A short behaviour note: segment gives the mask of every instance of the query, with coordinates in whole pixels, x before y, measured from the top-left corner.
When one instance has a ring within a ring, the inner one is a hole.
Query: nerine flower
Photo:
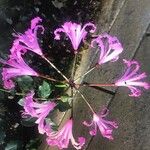
[[[140,66],[138,62],[136,61],[128,61],[124,59],[125,60],[123,60],[127,67],[127,69],[122,77],[117,81],[115,83],[116,86],[125,86],[129,88],[131,92],[131,94],[129,94],[129,96],[138,97],[141,95],[141,90],[140,88],[142,87],[146,89],[149,89],[150,88],[150,84],[149,84],[146,82],[140,80],[145,79],[143,78],[147,77],[145,72],[140,74],[141,73],[138,73]]]
[[[22,115],[24,116],[29,115],[32,117],[38,118],[37,119],[35,123],[39,124],[38,125],[38,127],[39,133],[44,134],[46,132],[45,129],[45,127],[48,125],[45,123],[45,119],[49,113],[53,110],[56,105],[56,103],[52,102],[40,103],[33,101],[34,92],[32,90],[24,99],[24,111]]]
[[[47,143],[52,146],[57,146],[59,149],[68,148],[69,143],[70,139],[72,144],[76,149],[81,149],[82,147],[85,143],[85,138],[81,137],[78,138],[78,142],[76,142],[73,136],[72,130],[73,122],[71,118],[70,120],[68,120],[61,130],[57,131],[58,132],[53,132],[47,133],[48,137],[47,138]]]
[[[4,67],[2,73],[2,77],[4,78],[2,78],[4,83],[4,87],[7,89],[10,89],[14,87],[15,85],[13,81],[12,82],[12,78],[14,78],[20,76],[28,75],[33,76],[38,76],[38,73],[37,73],[31,68],[26,64],[21,55],[21,53],[16,51],[17,52],[15,52],[9,56],[9,60],[7,61],[1,59],[0,62],[4,64],[10,66],[8,67]],[[18,48],[20,52],[22,48],[20,45],[17,45],[17,49]]]
[[[62,28],[59,28],[54,31],[55,37],[56,40],[60,40],[60,32],[64,32],[69,38],[70,39],[74,49],[74,51],[76,54],[78,49],[80,42],[81,44],[82,39],[83,41],[87,35],[88,32],[86,30],[87,27],[91,27],[93,28],[89,31],[92,33],[94,33],[96,29],[95,25],[91,23],[88,23],[83,26],[83,27],[82,29],[80,24],[78,24],[70,22],[66,22],[66,24],[65,22],[63,26],[62,24]]]
[[[90,124],[85,121],[82,123],[86,126],[91,127],[91,129],[89,133],[94,136],[95,135],[97,134],[97,129],[98,127],[103,137],[105,137],[111,140],[113,140],[112,134],[113,130],[113,128],[118,128],[118,127],[117,123],[113,121],[109,121],[104,119],[108,114],[108,110],[106,109],[105,109],[99,114],[101,115],[93,114],[93,119],[91,123]]]
[[[19,42],[25,49],[30,50],[39,55],[43,55],[42,51],[39,45],[37,37],[37,31],[40,27],[42,30],[41,34],[42,33],[43,35],[44,31],[44,27],[41,25],[36,25],[40,22],[42,22],[42,19],[39,17],[37,17],[31,20],[31,26],[27,31],[26,30],[24,34],[18,33],[20,34],[15,35],[16,38],[17,36],[17,38],[14,43],[17,42]],[[14,49],[11,49],[11,53],[15,52],[14,51]]]
[[[118,37],[111,36],[105,33],[106,34],[100,35],[95,39],[92,40],[91,45],[92,47],[96,47],[94,45],[94,43],[97,43],[99,48],[100,52],[98,63],[99,64],[103,64],[110,61],[115,61],[119,58],[119,54],[122,53],[123,49],[122,45],[121,44],[117,38]]]

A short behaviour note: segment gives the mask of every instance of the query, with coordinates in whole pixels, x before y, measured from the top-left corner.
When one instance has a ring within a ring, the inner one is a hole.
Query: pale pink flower
[[[17,52],[15,52],[9,56],[9,57],[8,61],[2,60],[1,58],[0,62],[6,65],[8,65],[8,67],[4,67],[2,73],[3,78],[4,86],[6,89],[10,89],[14,87],[15,85],[13,81],[12,82],[12,78],[14,78],[20,76],[28,75],[33,76],[38,76],[38,73],[37,73],[31,68],[26,64],[21,55],[21,53],[16,51]],[[17,46],[18,48],[21,52],[22,46],[21,48],[18,44]]]
[[[106,109],[105,109],[99,114],[101,115],[98,115],[94,113],[93,115],[93,119],[91,123],[90,124],[85,121],[82,123],[86,126],[91,127],[91,129],[89,133],[94,136],[95,135],[97,134],[97,129],[98,127],[103,137],[105,137],[111,140],[113,140],[112,134],[113,130],[113,128],[118,128],[118,127],[117,123],[113,121],[109,121],[104,119],[108,114],[108,110]]]
[[[35,123],[39,125],[38,126],[39,133],[44,134],[46,132],[45,129],[45,127],[48,125],[45,123],[45,119],[49,113],[53,110],[56,105],[56,103],[52,102],[39,103],[34,101],[33,100],[34,93],[32,90],[24,99],[24,111],[22,115],[25,116],[30,115],[32,117],[38,118],[37,119]]]
[[[94,45],[94,43],[97,43],[99,48],[100,52],[98,63],[99,64],[103,64],[110,61],[115,61],[119,58],[119,54],[122,53],[123,49],[122,45],[121,44],[117,38],[118,37],[112,36],[108,35],[110,34],[105,33],[105,34],[100,35],[95,39],[92,40],[91,45],[92,47],[96,47]]]
[[[138,62],[136,61],[128,61],[124,59],[125,60],[123,60],[127,67],[127,69],[122,77],[117,81],[115,83],[116,86],[124,86],[128,87],[131,91],[131,95],[130,93],[129,96],[138,97],[141,95],[141,89],[138,88],[144,87],[142,88],[148,89],[150,88],[150,84],[146,83],[148,82],[140,81],[143,79],[147,76],[145,72],[140,74],[141,73],[138,73],[140,66]]]
[[[76,54],[78,49],[80,42],[81,44],[82,39],[83,41],[87,35],[88,31],[87,33],[86,28],[88,27],[92,28],[91,27],[93,28],[89,31],[92,33],[94,33],[96,29],[95,25],[91,23],[88,23],[83,26],[83,27],[82,29],[80,24],[78,24],[70,22],[66,22],[66,24],[65,22],[63,26],[62,24],[62,28],[59,28],[54,31],[55,37],[56,40],[60,40],[60,32],[64,32],[69,38],[70,39],[74,49],[74,51]]]
[[[17,36],[17,38],[14,43],[15,45],[15,42],[19,42],[25,49],[30,50],[39,55],[43,55],[42,51],[39,45],[37,35],[37,31],[40,27],[42,30],[41,34],[42,33],[43,35],[44,31],[44,27],[41,25],[36,25],[40,22],[42,22],[42,19],[39,17],[37,17],[32,20],[31,21],[31,26],[27,31],[26,30],[24,34],[18,33],[20,34],[15,35],[16,38]],[[15,52],[14,51],[13,47],[11,50],[11,53]]]
[[[76,142],[73,136],[72,130],[73,122],[71,118],[70,120],[68,120],[61,130],[60,130],[56,132],[52,131],[54,132],[47,133],[48,137],[47,138],[47,143],[52,146],[57,146],[59,149],[68,148],[70,139],[72,144],[76,149],[81,149],[82,147],[85,143],[85,138],[81,137],[78,138],[78,142]]]

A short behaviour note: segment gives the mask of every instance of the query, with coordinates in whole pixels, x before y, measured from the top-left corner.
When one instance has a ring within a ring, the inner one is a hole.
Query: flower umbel
[[[125,60],[123,60],[127,67],[127,69],[122,77],[117,81],[115,83],[116,86],[124,86],[128,87],[131,91],[131,95],[130,93],[129,96],[138,97],[141,95],[141,90],[138,88],[142,87],[146,89],[149,89],[150,88],[150,84],[149,84],[146,82],[140,80],[143,79],[147,76],[145,72],[140,74],[138,73],[140,66],[138,62],[136,61],[128,61],[124,59]]]
[[[58,132],[53,132],[47,133],[48,137],[47,138],[47,143],[52,146],[58,146],[59,149],[68,148],[69,143],[70,139],[72,144],[76,149],[81,149],[82,147],[85,143],[85,138],[81,137],[78,138],[78,142],[76,142],[73,136],[72,131],[73,122],[71,118],[70,120],[68,120],[61,130],[57,131]]]
[[[100,35],[95,39],[92,40],[91,45],[93,47],[94,47],[94,43],[97,43],[100,50],[99,61],[98,59],[98,64],[103,64],[110,61],[115,61],[119,58],[119,54],[123,51],[123,48],[121,44],[117,38],[118,37],[114,37],[109,35],[105,33],[106,34]]]
[[[30,50],[39,55],[43,55],[42,51],[39,45],[37,37],[37,31],[40,27],[42,30],[41,34],[42,33],[43,35],[44,31],[44,27],[41,25],[36,25],[40,22],[42,22],[42,19],[39,17],[37,17],[32,20],[31,21],[31,26],[29,30],[28,28],[27,32],[26,30],[24,34],[18,33],[20,34],[15,35],[15,37],[17,37],[16,41],[19,41],[22,46],[28,50]],[[11,49],[12,54],[13,53],[13,49]]]
[[[56,103],[52,102],[41,103],[35,102],[33,100],[34,93],[32,90],[24,99],[24,111],[22,115],[24,116],[29,115],[32,117],[36,117],[37,119],[35,123],[39,124],[38,125],[38,127],[39,133],[43,134],[47,131],[45,131],[45,126],[47,126],[45,122],[45,119],[49,113],[53,110],[56,105]]]
[[[74,53],[77,53],[78,48],[80,43],[81,43],[82,39],[83,41],[87,35],[88,31],[87,33],[86,28],[88,27],[92,27],[92,28],[89,32],[94,33],[96,29],[95,25],[91,23],[88,23],[83,26],[83,27],[82,29],[80,24],[78,24],[70,22],[66,22],[66,24],[65,22],[63,26],[62,24],[62,28],[59,28],[54,31],[55,37],[56,40],[60,40],[60,32],[64,32],[69,38],[70,39],[74,49]]]
[[[108,114],[108,109],[105,108],[100,114],[101,115],[93,114],[93,119],[91,123],[90,124],[85,121],[83,123],[84,125],[89,127],[92,126],[92,128],[90,132],[88,132],[92,135],[96,135],[97,133],[97,127],[98,127],[103,137],[105,137],[111,140],[113,140],[112,134],[113,130],[113,128],[118,128],[118,127],[117,123],[113,121],[109,121],[104,119]]]
[[[14,53],[10,55],[9,60],[7,61],[1,59],[0,62],[4,64],[10,66],[8,67],[4,67],[2,73],[3,78],[4,86],[6,89],[10,89],[14,87],[15,85],[13,81],[12,82],[12,78],[20,76],[28,75],[33,76],[38,76],[38,73],[37,73],[31,68],[26,64],[22,57],[20,52],[15,51]],[[22,46],[21,48],[20,45],[17,45],[18,49],[21,50],[22,50]]]

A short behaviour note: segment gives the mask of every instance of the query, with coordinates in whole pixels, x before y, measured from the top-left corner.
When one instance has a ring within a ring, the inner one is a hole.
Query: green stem
[[[75,55],[73,65],[72,74],[71,75],[71,79],[74,80],[75,70],[77,57],[77,56],[76,52]]]
[[[12,92],[4,89],[2,89],[0,87],[0,91],[8,93],[10,93]],[[26,94],[17,92],[16,91],[15,95],[22,96],[24,96]]]

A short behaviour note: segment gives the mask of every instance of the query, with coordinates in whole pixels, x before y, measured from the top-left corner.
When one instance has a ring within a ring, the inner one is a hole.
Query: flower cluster
[[[21,45],[15,43],[15,45],[13,45],[13,49],[15,49],[13,53],[10,54],[12,55],[10,55],[8,60],[6,61],[1,59],[0,62],[3,63],[3,64],[8,66],[9,67],[4,67],[2,73],[2,75],[4,83],[4,88],[8,89],[12,89],[15,85],[13,81],[12,82],[12,78],[25,75],[35,76],[39,76],[38,73],[37,73],[31,68],[26,64],[22,57],[22,53],[18,52],[20,51],[23,50]],[[17,51],[18,49],[19,51]]]
[[[57,104],[53,102],[39,103],[33,100],[34,93],[32,90],[31,92],[27,94],[27,95],[24,99],[24,105],[23,103],[24,110],[22,114],[24,118],[25,117],[29,116],[37,118],[38,119],[34,122],[37,124],[38,124],[38,130],[40,134],[42,134],[46,133],[47,137],[47,142],[48,144],[53,146],[57,145],[60,149],[67,148],[69,144],[69,140],[71,140],[73,146],[77,149],[81,149],[81,148],[84,144],[85,143],[85,139],[83,137],[79,137],[78,142],[79,140],[78,144],[75,140],[72,133],[72,129],[73,123],[72,119],[68,120],[64,126],[60,131],[53,131],[50,125],[46,123],[46,121],[45,120],[49,113],[54,109]]]
[[[66,22],[66,24],[65,22],[63,26],[62,24],[62,28],[59,28],[54,31],[55,37],[56,40],[60,40],[60,34],[58,33],[63,32],[69,37],[69,38],[71,41],[72,45],[74,49],[74,52],[77,53],[78,51],[79,46],[82,40],[84,40],[86,38],[88,31],[87,33],[86,28],[90,27],[93,28],[89,30],[91,31],[89,32],[94,33],[96,29],[96,26],[94,24],[90,23],[85,24],[83,27],[83,29],[80,24],[78,24],[70,22]]]
[[[24,117],[30,115],[32,117],[38,118],[37,119],[35,123],[39,124],[38,125],[38,127],[39,133],[44,134],[45,132],[45,119],[49,113],[53,110],[56,105],[54,102],[49,102],[43,103],[41,104],[33,101],[34,92],[32,90],[31,92],[27,94],[27,95],[24,99],[24,110],[23,115]]]
[[[100,51],[100,55],[99,57],[98,64],[100,65],[107,62],[111,61],[115,61],[119,58],[119,54],[122,53],[123,49],[122,45],[121,44],[117,38],[118,37],[113,37],[105,33],[106,34],[100,35],[95,39],[92,40],[91,45],[93,47],[94,47],[94,43],[97,43]]]
[[[84,125],[90,127],[90,126],[94,126],[89,133],[92,135],[96,135],[97,131],[97,127],[98,127],[103,137],[107,138],[111,140],[113,140],[112,134],[113,128],[118,128],[118,127],[117,123],[113,121],[109,121],[104,119],[108,114],[108,109],[106,108],[104,109],[100,112],[100,115],[98,115],[94,113],[93,115],[93,119],[91,123],[90,124],[85,121],[83,123]]]
[[[37,35],[37,30],[41,28],[42,32],[43,35],[44,31],[44,27],[41,25],[36,25],[40,22],[42,22],[42,19],[38,17],[34,18],[31,22],[31,26],[27,31],[26,30],[24,34],[17,33],[19,34],[15,35],[15,36],[17,39],[16,38],[15,42],[19,42],[19,43],[24,49],[33,51],[35,53],[42,56],[43,54],[38,42]],[[11,52],[13,52],[13,49],[11,49]]]
[[[130,93],[129,96],[138,97],[141,95],[141,90],[136,87],[142,87],[146,89],[149,89],[150,88],[150,84],[149,84],[146,82],[141,81],[141,79],[143,79],[147,77],[146,73],[145,72],[140,74],[138,74],[138,73],[140,66],[138,62],[136,61],[128,61],[124,59],[125,60],[123,60],[127,67],[127,69],[122,77],[117,81],[115,83],[116,86],[124,86],[128,87],[131,91],[131,95]]]
[[[15,35],[15,39],[11,48],[9,58],[7,61],[0,59],[0,61],[4,66],[2,72],[2,77],[5,89],[11,89],[15,87],[14,79],[19,76],[29,75],[30,76],[41,77],[38,73],[31,68],[29,66],[23,59],[24,54],[31,51],[42,57],[45,60],[61,75],[66,79],[69,79],[64,75],[44,56],[39,44],[37,36],[37,32],[40,28],[43,35],[44,31],[44,27],[38,24],[43,21],[41,18],[37,17],[31,21],[31,25],[29,29],[23,34],[19,33]],[[48,101],[41,103],[33,96],[35,95],[34,91],[29,91],[24,98],[23,106],[24,110],[21,117],[26,117],[30,116],[36,119],[35,123],[38,125],[38,130],[40,134],[46,134],[46,140],[49,146],[56,146],[60,149],[68,148],[70,141],[75,149],[81,149],[85,143],[85,137],[79,137],[77,143],[73,135],[73,118],[69,119],[64,125],[64,126],[57,131],[53,130],[52,126],[45,120],[50,114],[50,113],[56,109],[57,103],[53,101]],[[110,35],[106,33],[100,35],[94,36],[91,35],[96,32],[96,26],[92,23],[88,23],[82,26],[79,24],[70,22],[66,22],[59,28],[54,31],[54,40],[60,40],[60,33],[62,32],[66,34],[69,38],[73,47],[73,51],[75,55],[79,52],[81,44],[85,43],[88,33],[89,33],[92,38],[90,45],[90,48],[98,48],[99,52],[99,57],[98,61],[96,65],[101,65],[108,62],[113,62],[118,60],[119,56],[123,51],[123,47],[118,38]],[[120,79],[119,79],[113,84],[108,84],[111,86],[124,86],[129,88],[132,93],[128,96],[139,97],[141,94],[141,88],[148,89],[150,88],[150,84],[142,80],[146,77],[146,73],[139,73],[140,66],[138,62],[133,60],[132,61],[123,59],[123,61],[127,68],[125,72]],[[96,113],[84,97],[79,91],[74,81],[66,80],[66,84],[69,84],[70,87],[75,89],[81,96],[85,100],[89,107],[92,111],[93,118],[91,123],[83,122],[84,125],[91,128],[89,133],[93,136],[97,134],[97,130],[98,128],[102,136],[110,140],[113,140],[113,134],[112,136],[113,129],[117,129],[119,127],[115,121],[110,121],[105,118],[108,114],[109,110],[106,108],[99,113],[101,114]],[[47,79],[51,79],[52,78],[43,77]],[[54,78],[52,81],[56,81]]]

